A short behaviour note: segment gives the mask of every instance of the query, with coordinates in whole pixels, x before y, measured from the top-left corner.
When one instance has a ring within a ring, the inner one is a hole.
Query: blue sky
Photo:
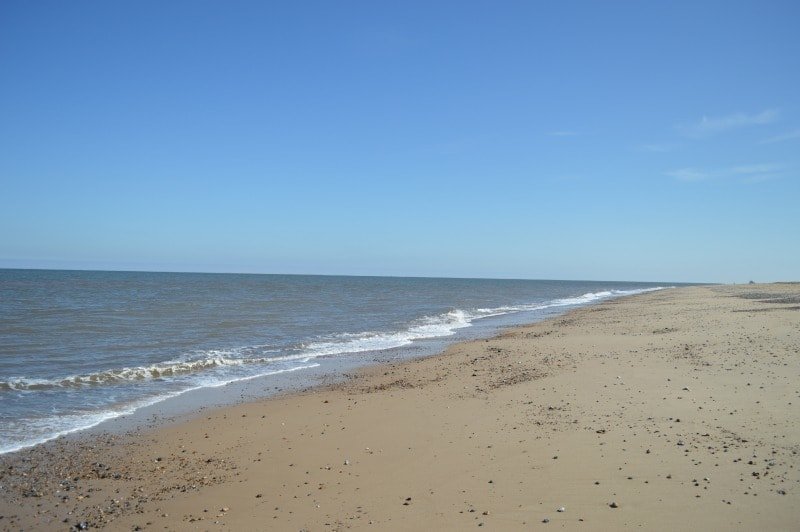
[[[587,279],[742,282],[800,279],[800,2],[396,2],[82,2],[28,2],[8,0],[0,3],[0,267],[17,267]]]

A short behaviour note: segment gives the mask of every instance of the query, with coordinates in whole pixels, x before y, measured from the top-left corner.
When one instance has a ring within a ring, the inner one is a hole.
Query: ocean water
[[[261,275],[13,270],[0,270],[0,455],[119,417],[195,389],[218,387],[245,380],[261,379],[266,396],[271,380],[287,372],[336,367],[336,360],[372,362],[377,352],[388,359],[429,354],[452,341],[482,335],[486,337],[505,325],[530,322],[599,300],[663,287],[649,283]]]

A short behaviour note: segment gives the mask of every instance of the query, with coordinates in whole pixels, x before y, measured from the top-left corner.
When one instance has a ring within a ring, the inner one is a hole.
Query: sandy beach
[[[676,288],[608,301],[532,325],[511,329],[496,338],[455,344],[438,356],[399,364],[369,367],[332,386],[203,413],[187,421],[136,434],[59,440],[0,458],[0,530],[50,530],[105,527],[116,530],[461,530],[477,527],[499,530],[547,529],[592,530],[798,530],[800,510],[800,283]]]

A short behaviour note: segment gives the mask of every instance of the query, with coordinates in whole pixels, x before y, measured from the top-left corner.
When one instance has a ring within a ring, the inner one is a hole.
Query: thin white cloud
[[[735,129],[769,124],[778,120],[780,113],[778,109],[768,109],[759,113],[749,114],[740,112],[724,116],[712,117],[705,116],[698,122],[681,128],[687,136],[696,137],[705,137]]]
[[[693,168],[683,168],[667,172],[666,175],[681,181],[694,182],[706,180],[712,177],[710,173]]]
[[[781,176],[780,174],[776,174],[759,174],[749,175],[744,177],[740,179],[740,182],[746,184],[755,184],[780,178]]]
[[[783,166],[778,164],[770,163],[766,164],[759,164],[740,166],[734,167],[730,169],[730,173],[736,175],[742,183],[749,184],[754,184],[772,180],[782,177]]]
[[[784,134],[775,136],[762,140],[759,144],[769,144],[783,142],[791,140],[800,139],[800,129],[796,129]]]
[[[665,175],[684,182],[698,182],[714,179],[730,181],[731,180],[737,180],[742,183],[751,184],[782,178],[784,174],[785,166],[775,163],[758,164],[744,165],[712,170],[693,168],[683,168],[666,172]]]
[[[782,170],[783,166],[773,163],[767,164],[760,164],[737,166],[730,169],[730,172],[735,174],[742,175],[762,174],[767,173],[773,173]]]

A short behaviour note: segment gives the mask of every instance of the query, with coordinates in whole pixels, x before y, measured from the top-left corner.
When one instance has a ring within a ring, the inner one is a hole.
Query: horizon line
[[[303,273],[248,272],[210,271],[185,271],[163,270],[110,269],[76,268],[17,267],[0,266],[0,270],[70,272],[123,273],[177,274],[216,275],[257,275],[335,277],[374,278],[423,279],[485,280],[523,281],[576,282],[603,282],[626,283],[640,283],[655,284],[659,283],[701,285],[717,285],[726,283],[714,282],[680,281],[638,281],[603,279],[567,279],[545,278],[499,277],[442,276],[420,275],[394,275],[358,274]]]

